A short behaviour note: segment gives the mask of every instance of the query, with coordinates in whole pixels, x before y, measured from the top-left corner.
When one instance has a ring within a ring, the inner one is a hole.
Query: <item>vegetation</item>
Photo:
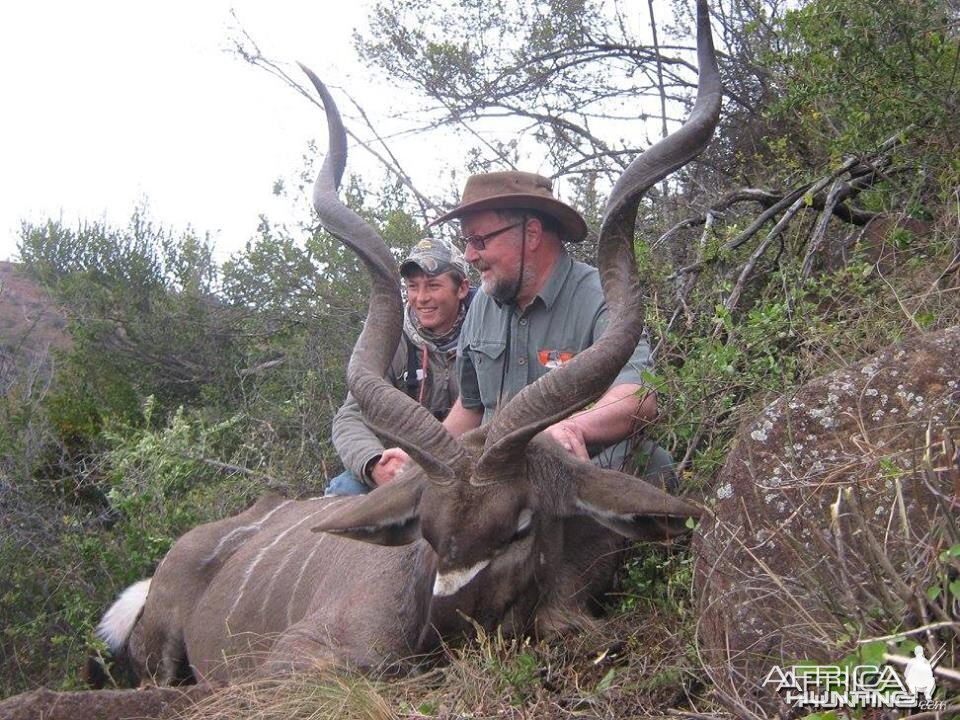
[[[50,362],[3,363],[0,430],[0,499],[6,531],[0,539],[0,562],[12,570],[0,577],[0,614],[4,619],[0,648],[0,692],[4,695],[38,684],[75,687],[96,619],[119,589],[147,575],[177,537],[196,524],[234,513],[267,489],[289,495],[316,494],[339,465],[328,436],[331,419],[345,396],[345,364],[365,308],[365,278],[337,241],[319,232],[297,239],[262,222],[256,238],[221,268],[212,263],[209,242],[157,228],[138,210],[124,229],[89,224],[74,230],[53,222],[41,227],[24,226],[19,248],[24,268],[67,312],[72,346]],[[398,249],[416,240],[412,227],[398,222],[391,210],[383,227]]]
[[[148,574],[176,536],[199,522],[231,513],[267,488],[290,495],[315,493],[339,467],[329,441],[329,423],[344,394],[344,363],[363,318],[366,281],[352,257],[333,238],[304,226],[295,234],[264,219],[244,251],[217,267],[208,239],[163,230],[138,210],[124,229],[90,224],[73,229],[56,222],[23,228],[19,249],[23,267],[67,311],[71,347],[42,359],[5,350],[0,367],[0,567],[0,697],[34,686],[75,687],[95,620],[120,588]],[[648,321],[658,362],[650,381],[661,389],[661,420],[648,432],[678,458],[687,490],[711,488],[737,426],[769,397],[913,334],[960,324],[960,112],[960,37],[956,7],[943,0],[856,3],[851,0],[811,0],[790,11],[776,0],[725,0],[713,8],[728,98],[716,144],[642,209],[637,249],[648,290]],[[483,137],[466,155],[471,168],[511,166],[534,147],[571,181],[585,216],[596,225],[607,181],[636,150],[635,88],[674,109],[694,78],[681,52],[690,9],[680,3],[672,28],[659,17],[659,45],[641,41],[624,4],[512,2],[438,4],[384,0],[373,11],[370,31],[356,39],[361,57],[421,98],[426,122],[458,124],[466,137]],[[207,707],[214,718],[258,708],[264,717],[318,717],[320,706],[341,717],[442,717],[469,712],[478,717],[639,716],[679,704],[695,712],[701,705],[687,552],[639,548],[626,567],[620,594],[611,599],[612,616],[591,635],[548,644],[483,637],[414,681],[391,684],[344,678],[323,686],[297,679],[232,688],[235,705]],[[399,251],[416,240],[422,198],[396,182],[373,194],[353,180],[347,195]],[[478,134],[491,116],[503,114],[518,122],[516,140],[499,144]],[[960,593],[948,556],[935,584],[917,591],[944,597]],[[254,48],[244,57],[264,66]]]

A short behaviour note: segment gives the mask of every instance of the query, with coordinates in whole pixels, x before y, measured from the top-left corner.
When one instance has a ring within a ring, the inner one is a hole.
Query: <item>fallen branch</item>
[[[243,368],[238,371],[238,376],[243,377],[258,374],[266,370],[282,365],[285,361],[285,357],[279,357],[248,368]]]
[[[850,158],[839,167],[820,179],[794,189],[769,206],[743,231],[723,246],[724,251],[736,250],[758,233],[766,223],[785,210],[791,217],[802,208],[825,210],[829,203],[829,193],[826,198],[820,194],[824,189],[846,174],[850,174],[850,181],[838,186],[832,206],[832,213],[854,224],[865,224],[877,215],[850,208],[842,204],[842,200],[870,185],[863,180],[869,176],[883,176],[879,168],[889,161],[886,154],[904,142],[904,136],[916,126],[912,125],[887,139],[877,150],[867,156]],[[737,202],[754,201],[766,205],[774,200],[772,193],[763,190],[747,189],[727,196],[710,210],[719,212]],[[702,259],[675,271],[671,278],[700,269],[708,260]],[[779,221],[775,229],[782,233],[783,227]]]
[[[838,177],[833,182],[827,195],[824,208],[819,217],[809,242],[807,251],[802,264],[801,277],[805,279],[809,277],[812,272],[814,262],[825,237],[829,222],[839,201],[840,195],[844,185]]]
[[[858,644],[867,644],[884,641],[895,641],[912,635],[924,633],[928,631],[948,627],[960,626],[960,622],[947,621],[929,624],[909,630],[889,635],[858,640]]]
[[[954,683],[960,684],[960,672],[948,668],[934,667],[932,672],[938,676]],[[884,653],[884,660],[889,663],[895,663],[905,666],[912,661],[912,658],[888,653]]]
[[[264,480],[274,487],[278,482],[273,478],[266,474],[257,472],[244,467],[207,458],[198,458],[202,463],[223,472],[232,473],[239,473],[251,477]],[[184,455],[185,459],[196,460],[196,458]]]

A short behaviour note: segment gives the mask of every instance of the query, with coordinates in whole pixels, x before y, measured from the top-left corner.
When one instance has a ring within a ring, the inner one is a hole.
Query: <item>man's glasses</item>
[[[525,221],[521,221],[490,232],[482,234],[478,234],[467,236],[462,236],[456,239],[465,247],[469,244],[473,246],[476,251],[484,251],[487,241],[502,233],[525,224]]]

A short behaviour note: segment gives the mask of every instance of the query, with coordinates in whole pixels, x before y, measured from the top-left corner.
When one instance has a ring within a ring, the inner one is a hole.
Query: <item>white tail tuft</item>
[[[107,643],[112,652],[116,652],[124,646],[144,606],[149,591],[152,577],[135,583],[124,590],[112,606],[108,609],[95,631],[95,635]]]

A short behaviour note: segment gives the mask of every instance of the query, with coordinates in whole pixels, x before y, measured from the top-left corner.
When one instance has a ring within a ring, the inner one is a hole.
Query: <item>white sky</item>
[[[278,220],[290,213],[291,200],[271,196],[275,179],[294,176],[303,166],[302,157],[311,137],[325,148],[322,112],[276,79],[225,51],[235,33],[231,7],[267,56],[286,63],[305,62],[330,84],[341,84],[349,77],[363,79],[352,86],[374,120],[386,113],[391,92],[373,86],[354,59],[350,38],[353,29],[364,24],[368,0],[341,1],[167,0],[160,2],[97,0],[33,0],[0,4],[0,260],[13,258],[21,219],[37,222],[53,216],[74,227],[80,220],[105,220],[122,227],[138,203],[146,199],[152,221],[177,230],[211,231],[221,258],[238,249],[254,234],[260,212]],[[361,150],[352,151],[349,168],[355,170]],[[349,111],[341,94],[341,111]]]
[[[324,151],[326,130],[321,111],[278,80],[227,51],[238,32],[231,8],[267,57],[286,65],[299,80],[295,60],[308,65],[330,85],[351,130],[370,136],[337,86],[348,87],[383,136],[398,128],[397,113],[416,114],[418,100],[407,91],[380,84],[357,60],[350,41],[354,28],[364,28],[371,0],[35,0],[0,0],[0,260],[14,259],[21,220],[37,223],[53,217],[74,228],[79,222],[103,220],[122,228],[136,207],[146,201],[150,219],[170,229],[212,233],[220,261],[240,249],[255,234],[260,213],[276,222],[307,218],[307,197],[273,197],[273,183],[283,177],[292,196],[299,195],[291,182],[303,168],[303,156],[311,139]],[[459,189],[449,172],[465,164],[463,140],[435,130],[429,134],[390,143],[417,187],[431,193]],[[347,169],[377,183],[382,171],[374,159],[353,144]],[[524,161],[523,169],[552,174],[541,149]],[[638,7],[634,21],[646,24],[646,10]]]

